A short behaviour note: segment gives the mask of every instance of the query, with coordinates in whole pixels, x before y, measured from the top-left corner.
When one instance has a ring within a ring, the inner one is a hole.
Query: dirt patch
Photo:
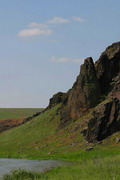
[[[40,112],[37,112],[31,116],[24,118],[15,118],[3,120],[0,120],[0,133],[7,130],[12,128],[17,127],[29,121],[31,121],[31,120],[45,112],[47,110],[44,110]]]
[[[24,123],[24,119],[7,119],[5,120],[0,120],[0,132],[10,129],[14,127],[17,127],[23,124]]]

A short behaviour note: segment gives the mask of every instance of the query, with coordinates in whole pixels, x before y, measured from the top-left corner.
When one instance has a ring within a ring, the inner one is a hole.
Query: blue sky
[[[80,66],[85,58],[91,56],[96,60],[97,60],[101,53],[109,45],[120,40],[120,0],[45,0],[0,0],[0,107],[43,107],[47,106],[50,97],[58,91],[66,91],[71,87],[77,76],[79,74]]]

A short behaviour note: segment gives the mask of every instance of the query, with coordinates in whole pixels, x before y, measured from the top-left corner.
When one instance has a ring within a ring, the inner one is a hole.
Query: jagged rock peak
[[[45,109],[49,109],[55,106],[63,101],[63,96],[64,98],[65,93],[61,92],[59,92],[54,95],[53,96],[50,100],[49,103],[48,107]]]
[[[116,55],[116,54],[120,52],[120,42],[115,42],[117,43],[114,43],[106,48],[106,49],[102,54],[102,55],[106,54],[110,60],[111,59]]]
[[[88,58],[84,60],[84,64],[82,66],[81,64],[80,76],[79,74],[78,79],[81,81],[79,82],[83,84],[80,85],[84,85],[88,84],[92,82],[92,83],[97,80],[96,72],[93,60],[90,56],[89,58]]]
[[[111,91],[110,86],[111,83],[113,78],[117,76],[120,71],[120,42],[118,42],[113,44],[107,48],[106,49],[101,55],[98,61],[96,61],[95,66],[97,74],[98,79],[101,87],[102,93],[102,94],[106,94]]]
[[[66,116],[69,120],[72,119],[76,119],[80,117],[90,108],[95,106],[98,102],[100,94],[100,88],[98,80],[96,74],[96,72],[93,60],[90,56],[89,58],[85,59],[84,63],[81,67],[79,76],[78,76],[76,81],[73,86],[68,96],[68,100],[66,104],[66,107],[65,105],[61,114],[62,119],[65,119]]]
[[[89,57],[84,60],[84,65],[85,65],[88,66],[86,65],[90,66],[94,66],[93,60],[92,57]]]

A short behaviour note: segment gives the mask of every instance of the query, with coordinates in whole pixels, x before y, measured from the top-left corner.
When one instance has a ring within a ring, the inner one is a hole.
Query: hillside
[[[42,112],[40,111],[44,111],[43,110],[42,108],[0,108],[0,132],[5,131],[14,127],[17,127],[21,125],[27,121],[28,121],[34,117],[35,116],[36,116]]]
[[[31,121],[26,121],[21,125],[0,133],[0,157],[28,158],[31,159],[59,159],[73,161],[81,161],[82,163],[85,161],[96,160],[97,163],[99,158],[101,162],[105,158],[109,158],[104,160],[109,164],[111,158],[119,163],[120,151],[120,41],[110,46],[106,49],[95,63],[91,57],[86,59],[81,67],[81,69],[76,81],[71,89],[66,93],[59,92],[52,97],[48,106],[43,113],[38,114],[29,119]],[[90,172],[93,172],[92,168]]]
[[[1,133],[0,144],[0,157],[10,157],[40,159],[52,158],[63,159],[68,157],[71,156],[71,160],[74,159],[78,158],[77,155],[81,156],[81,158],[85,158],[85,154],[90,155],[84,152],[88,149],[92,147],[93,148],[92,153],[93,156],[97,156],[97,152],[99,152],[98,156],[104,156],[104,155],[109,153],[109,155],[114,154],[119,151],[119,143],[115,143],[117,139],[120,135],[119,133],[117,133],[101,143],[102,144],[96,143],[89,143],[85,140],[83,135],[79,132],[85,127],[87,119],[91,116],[92,110],[88,114],[74,122],[74,121],[66,128],[61,129],[56,131],[58,127],[60,119],[60,114],[58,113],[61,106],[62,105],[58,105],[53,108],[42,114],[29,122],[28,122],[21,126],[9,130]]]
[[[120,70],[120,42],[113,44],[106,49],[102,54],[98,60],[94,63],[92,58],[87,58],[84,63],[81,67],[80,73],[77,79],[72,88],[66,93],[62,93],[60,92],[54,95],[50,100],[49,105],[43,113],[34,115],[30,118],[30,122],[25,121],[26,123],[17,128],[12,129],[8,131],[1,133],[0,144],[0,152],[6,154],[9,152],[9,154],[19,154],[19,156],[23,154],[27,156],[28,152],[34,152],[38,157],[45,148],[44,155],[58,153],[63,151],[64,152],[81,149],[85,149],[87,147],[92,146],[105,139],[116,132],[120,131],[120,95],[120,78],[119,74]],[[11,110],[7,110],[5,114],[14,113],[15,117],[17,113],[19,117],[24,113],[24,117],[28,111],[23,110],[19,111],[19,113]],[[119,139],[119,132],[117,137]],[[29,112],[33,114],[33,111]],[[113,143],[114,145],[115,139]]]

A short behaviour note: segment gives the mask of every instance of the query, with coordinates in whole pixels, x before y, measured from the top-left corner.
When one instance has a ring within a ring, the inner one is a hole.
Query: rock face
[[[120,42],[113,44],[106,49],[102,54],[99,59],[94,65],[92,58],[87,58],[84,63],[81,67],[80,75],[78,76],[76,81],[72,88],[67,95],[67,99],[65,105],[63,102],[63,105],[61,109],[61,123],[62,127],[68,122],[72,119],[77,119],[79,118],[87,112],[87,110],[98,105],[104,95],[104,97],[108,98],[112,99],[106,103],[104,103],[100,105],[93,111],[92,118],[88,120],[87,128],[83,131],[83,133],[86,139],[90,142],[99,141],[107,137],[115,132],[120,131]]]
[[[58,94],[53,95],[52,99],[51,97],[48,107],[46,108],[49,109],[55,106],[63,101],[63,96],[64,98],[65,93],[61,92],[56,93]]]
[[[111,90],[110,88],[110,84],[113,78],[117,76],[120,71],[120,42],[116,43],[115,43],[110,46],[103,52],[98,61],[97,60],[95,64],[97,76],[100,83],[101,88],[102,92],[102,94],[106,94],[107,93]]]
[[[54,95],[50,102],[49,108],[53,106],[62,101],[62,104],[60,112],[61,116],[60,127],[66,126],[71,120],[75,120],[85,115],[90,108],[94,108],[92,118],[88,120],[86,126],[87,128],[82,132],[87,140],[90,142],[99,141],[107,137],[115,132],[120,131],[120,42],[117,42],[108,47],[101,55],[99,59],[94,63],[91,57],[86,59],[85,59],[84,63],[81,67],[80,73],[77,79],[72,88],[66,94],[62,94]],[[104,102],[100,104],[103,100]]]
[[[116,98],[114,98],[114,99],[108,102],[103,105],[99,106],[100,107],[93,111],[93,117],[89,120],[88,124],[88,128],[86,129],[82,132],[88,141],[89,142],[91,142],[100,141],[104,139],[115,132],[120,131],[120,100]]]
[[[120,101],[120,72],[117,77],[116,75],[115,79],[114,77],[111,84],[111,85],[112,89],[111,87],[112,90],[109,94],[110,97],[115,97],[119,99]]]
[[[61,124],[63,124],[67,121],[71,119],[76,119],[82,116],[88,109],[97,105],[99,100],[101,91],[98,79],[97,79],[95,67],[93,61],[92,57],[85,59],[84,63],[81,67],[80,74],[77,78],[77,79],[72,88],[67,94],[66,102],[63,106],[62,110],[61,111]],[[68,118],[65,118],[66,117]]]

